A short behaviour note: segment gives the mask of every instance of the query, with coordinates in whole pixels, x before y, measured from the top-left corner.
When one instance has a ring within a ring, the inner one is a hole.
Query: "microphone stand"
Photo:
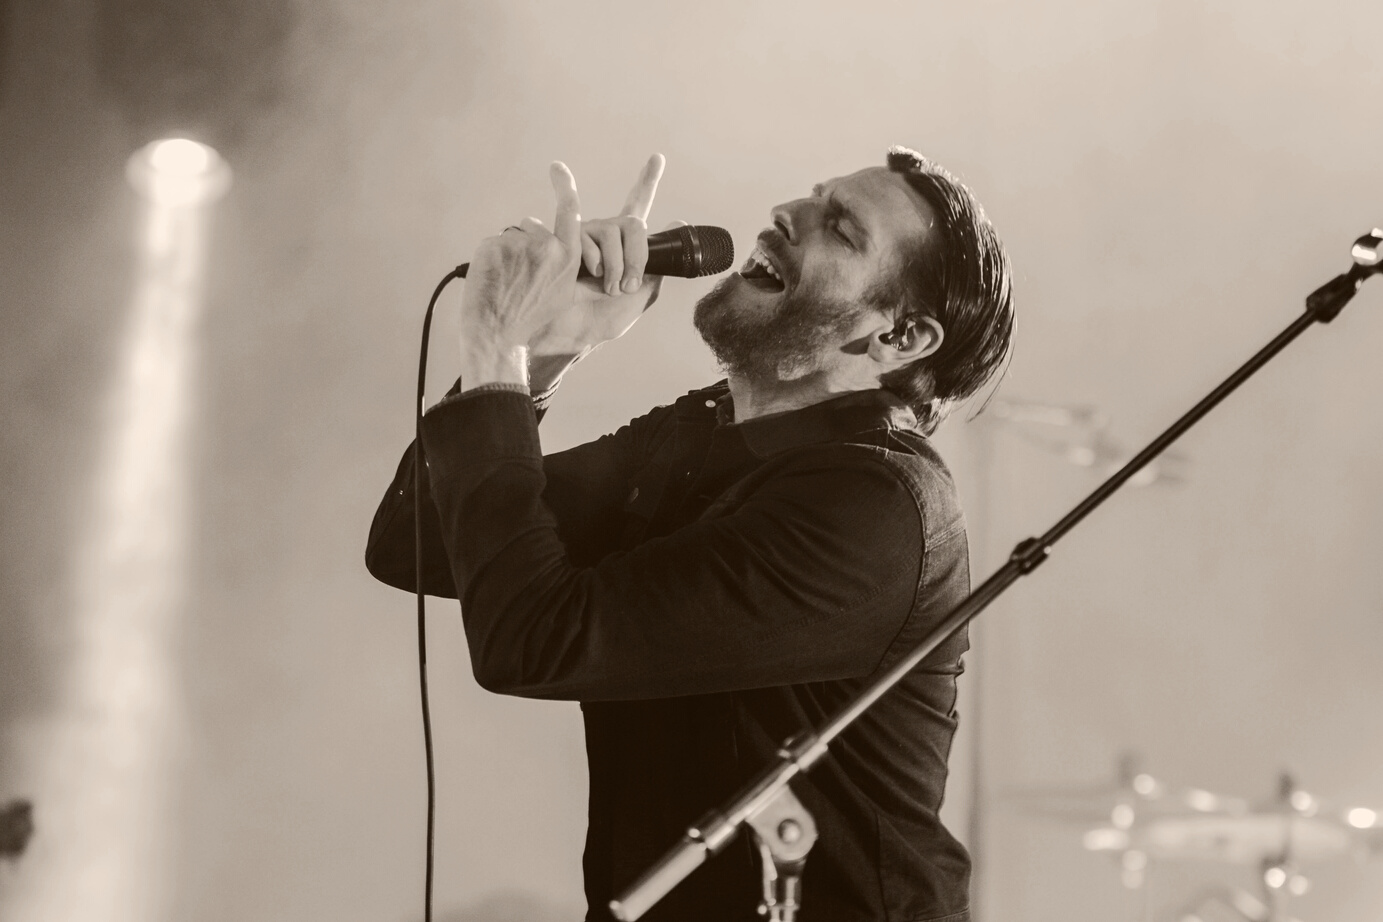
[[[904,658],[877,678],[853,700],[815,730],[808,730],[786,741],[771,764],[728,803],[702,817],[668,853],[609,905],[614,916],[622,922],[638,919],[692,871],[731,842],[743,826],[748,826],[763,859],[764,901],[760,911],[773,922],[795,922],[800,874],[817,831],[810,815],[792,793],[788,782],[810,768],[826,754],[829,744],[958,628],[968,623],[1012,585],[1046,560],[1050,547],[1311,325],[1333,321],[1368,276],[1383,271],[1383,228],[1358,238],[1351,251],[1356,264],[1307,296],[1306,311],[1041,536],[1020,541],[1006,563],[980,585]]]

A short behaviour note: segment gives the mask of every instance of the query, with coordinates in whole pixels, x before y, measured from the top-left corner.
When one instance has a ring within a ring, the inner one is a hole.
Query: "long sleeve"
[[[646,450],[648,431],[654,424],[652,414],[635,420],[614,433],[542,459],[548,484],[543,497],[556,518],[562,539],[578,561],[595,562],[617,544],[619,515],[631,474]],[[432,497],[431,476],[417,477],[412,443],[402,455],[395,475],[376,510],[369,533],[365,557],[367,570],[385,584],[411,592],[416,591],[414,491],[422,490],[423,540],[423,583],[426,594],[447,598],[457,598],[451,562],[441,535],[441,524]],[[529,410],[530,424],[536,426],[546,411],[541,404]],[[462,404],[481,399],[479,395],[462,399]],[[454,397],[459,388],[453,387],[446,397]],[[437,408],[443,408],[451,402],[445,399]],[[514,394],[517,403],[528,399]],[[464,431],[454,436],[465,441]]]
[[[457,594],[449,562],[440,535],[440,526],[435,505],[431,500],[430,479],[424,476],[418,484],[414,455],[414,444],[410,443],[399,463],[396,473],[374,515],[367,542],[365,561],[368,572],[383,583],[410,592],[416,591],[415,522],[415,490],[422,489],[423,541],[423,587],[426,594],[446,598],[456,598]]]
[[[663,697],[863,676],[877,669],[909,617],[918,589],[924,531],[918,507],[906,484],[869,447],[831,444],[793,453],[733,508],[584,565],[569,552],[555,508],[545,500],[548,485],[533,415],[522,395],[497,393],[434,409],[423,420],[441,538],[458,587],[474,671],[485,688],[525,696],[594,700]]]

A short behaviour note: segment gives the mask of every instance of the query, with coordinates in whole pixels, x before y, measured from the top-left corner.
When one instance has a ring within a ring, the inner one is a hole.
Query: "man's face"
[[[795,378],[818,370],[857,337],[861,322],[883,314],[868,296],[895,277],[903,257],[920,243],[935,221],[931,208],[898,174],[879,166],[817,184],[810,196],[780,205],[772,210],[773,227],[763,230],[747,262],[698,302],[693,322],[727,372],[753,380]]]

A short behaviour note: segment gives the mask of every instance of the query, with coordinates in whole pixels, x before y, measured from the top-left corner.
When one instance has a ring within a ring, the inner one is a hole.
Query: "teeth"
[[[782,279],[779,273],[769,260],[760,245],[756,245],[750,255],[753,260],[767,271],[772,277],[781,282]]]

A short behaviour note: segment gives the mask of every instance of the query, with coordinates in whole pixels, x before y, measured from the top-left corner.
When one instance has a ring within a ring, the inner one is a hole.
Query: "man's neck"
[[[822,372],[787,381],[778,380],[766,381],[752,380],[731,375],[727,379],[734,406],[734,422],[739,423],[752,419],[781,414],[804,408],[851,392],[878,389],[878,381],[845,381]]]

